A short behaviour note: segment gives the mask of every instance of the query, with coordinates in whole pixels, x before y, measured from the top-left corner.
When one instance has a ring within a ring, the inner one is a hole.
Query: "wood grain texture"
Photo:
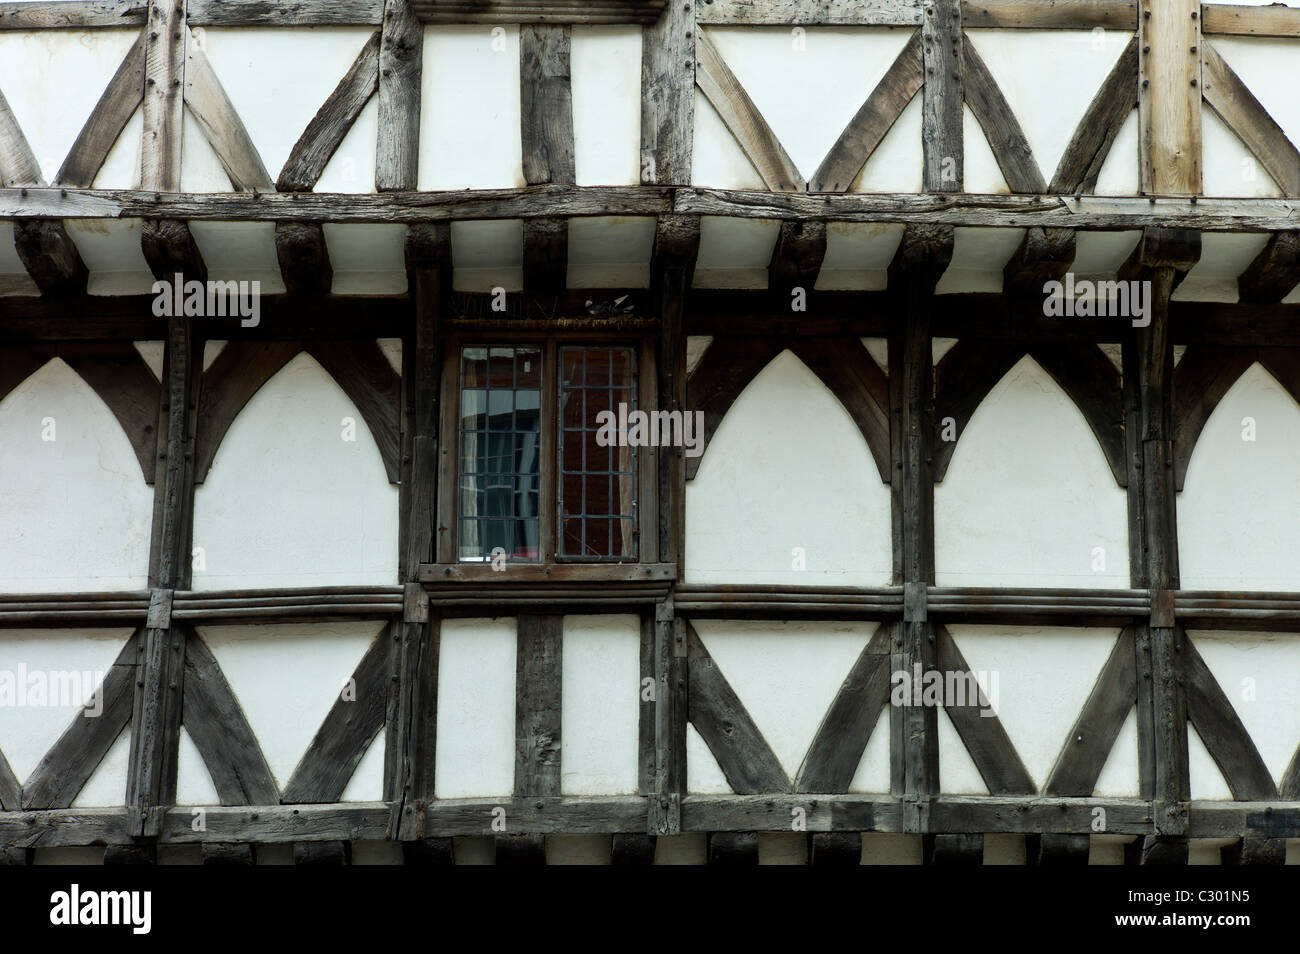
[[[400,479],[400,451],[399,418],[401,383],[376,341],[344,343],[318,340],[306,344],[306,350],[336,381],[362,415],[384,462],[390,482],[396,484]]]
[[[1232,69],[1210,44],[1204,44],[1202,53],[1203,91],[1205,100],[1251,151],[1287,197],[1300,196],[1300,153],[1278,124]]]
[[[924,75],[921,34],[919,30],[914,33],[875,88],[842,133],[808,184],[809,192],[847,192],[903,111],[923,85]]]
[[[1131,628],[1125,628],[1120,634],[1064,744],[1044,786],[1044,793],[1050,795],[1091,795],[1127,716],[1137,702],[1134,635]]]
[[[362,26],[377,25],[382,21],[383,0],[188,0],[188,21],[191,25],[210,26]]]
[[[923,61],[925,68],[922,117],[923,179],[925,191],[942,192],[962,192],[964,177],[963,106],[965,98],[963,39],[960,0],[936,0],[926,6],[921,28]]]
[[[521,615],[518,619],[517,646],[515,796],[558,796],[561,792],[561,725],[563,617],[556,615]]]
[[[1062,279],[1072,264],[1076,253],[1076,233],[1068,229],[1031,228],[1026,230],[1020,245],[1003,268],[1003,293],[1010,296],[1021,296],[1041,302],[1046,282]]]
[[[142,224],[141,239],[141,250],[155,279],[172,283],[179,272],[186,279],[206,282],[208,277],[206,264],[187,222],[175,219],[145,219]]]
[[[814,289],[825,256],[827,242],[826,223],[818,221],[786,221],[781,223],[776,244],[769,262],[769,289],[774,293],[789,296],[796,289],[803,289],[805,294]]]
[[[422,21],[430,23],[499,23],[508,24],[541,23],[549,24],[560,23],[591,25],[614,24],[653,24],[668,7],[664,0],[413,0],[412,5]]]
[[[1028,140],[997,82],[977,52],[969,36],[963,35],[964,91],[965,102],[983,130],[988,144],[1008,186],[1013,193],[1041,194],[1046,191],[1046,184],[1032,153]]]
[[[383,25],[379,58],[379,101],[376,188],[379,192],[406,191],[416,188],[418,175],[423,29],[408,0],[385,0]]]
[[[202,757],[222,806],[277,805],[280,801],[280,794],[269,765],[239,703],[211,651],[197,633],[191,633],[185,656],[183,726]]]
[[[332,288],[333,271],[322,223],[296,223],[277,222],[275,226],[275,245],[282,278],[288,294],[318,297],[328,294]]]
[[[31,148],[2,92],[0,92],[0,182],[7,188],[15,186],[40,185],[44,183],[39,165]]]
[[[1054,193],[1088,193],[1095,190],[1098,177],[1115,139],[1126,120],[1138,103],[1139,79],[1139,41],[1135,36],[1126,46],[1082,117],[1060,159],[1047,191]]]
[[[55,178],[55,184],[89,188],[129,120],[143,100],[144,92],[147,33],[142,31],[124,58],[79,134]]]
[[[201,391],[198,410],[199,422],[195,454],[195,483],[202,483],[210,469],[221,442],[232,423],[254,394],[302,350],[299,342],[267,342],[229,341],[207,370],[203,372],[204,386]]]
[[[13,229],[15,249],[29,276],[45,296],[58,299],[78,297],[86,294],[89,272],[62,221],[35,219],[14,222]]]
[[[18,811],[22,809],[22,786],[20,781],[15,775],[4,755],[0,751],[0,811]]]
[[[1182,646],[1184,657],[1188,718],[1218,767],[1235,800],[1250,801],[1277,799],[1279,794],[1270,772],[1232,704],[1196,649],[1193,641],[1184,636]]]
[[[0,2],[0,30],[87,29],[122,27],[138,27],[144,24],[146,17],[146,3],[142,0],[39,0],[32,2]]]
[[[152,485],[155,478],[157,447],[157,417],[161,386],[133,344],[122,342],[98,344],[65,344],[60,347],[59,354],[96,393],[114,415],[134,449],[146,483]]]
[[[857,0],[711,0],[702,4],[697,16],[700,23],[737,26],[786,26],[805,25],[828,26],[890,26],[919,24],[921,19],[921,4],[916,0],[881,0],[865,4]]]
[[[1231,387],[1258,357],[1254,349],[1193,346],[1188,348],[1174,371],[1173,392],[1173,457],[1175,486],[1178,491],[1183,489],[1189,464],[1198,439],[1210,416]]]
[[[185,94],[186,46],[185,0],[149,0],[148,11],[144,90],[142,108],[143,119],[141,189],[162,192],[174,192],[180,189],[183,134],[182,124]]]
[[[698,5],[694,3],[670,3],[655,23],[644,26],[642,34],[641,123],[641,183],[648,185],[689,185],[692,180],[693,134],[695,123],[696,53],[696,13]]]
[[[275,185],[239,115],[205,54],[188,33],[185,73],[185,104],[199,125],[229,178],[235,192],[274,192]]]
[[[855,662],[824,716],[796,776],[794,790],[800,792],[831,793],[847,791],[882,710],[889,702],[890,676],[890,642],[893,626],[887,625],[878,628]]]
[[[767,188],[773,191],[805,192],[806,184],[796,166],[766,121],[704,31],[696,31],[697,83],[761,178]]]
[[[790,791],[791,783],[780,763],[689,622],[686,626],[689,657],[689,719],[709,748],[732,789],[740,795]]]
[[[523,219],[523,272],[525,289],[541,292],[561,292],[567,287],[569,220],[557,217],[543,217]]]
[[[833,393],[857,425],[875,461],[883,484],[892,480],[890,462],[890,403],[888,379],[866,350],[860,339],[827,337],[811,338],[795,337],[790,340],[791,350]]]
[[[1143,83],[1139,91],[1140,180],[1143,193],[1153,195],[1196,195],[1202,193],[1201,82],[1200,0],[1139,0],[1140,17],[1138,21],[1139,73]]]
[[[24,810],[63,808],[70,806],[131,719],[137,671],[138,643],[144,636],[138,631],[128,639],[96,691],[95,709],[78,713],[38,764],[22,788],[22,806]],[[98,711],[97,715],[91,716],[88,711]]]
[[[1241,6],[1233,4],[1201,4],[1202,34],[1222,34],[1242,36],[1287,37],[1300,37],[1300,12],[1294,7],[1275,3],[1264,6]]]
[[[1134,0],[966,0],[962,6],[965,27],[971,28],[1091,30],[1097,28],[1130,31],[1137,29],[1138,5]]]
[[[1300,231],[1273,232],[1267,243],[1237,279],[1239,301],[1254,304],[1272,304],[1282,301],[1300,282]]]
[[[311,191],[360,114],[378,88],[381,31],[375,31],[362,48],[349,70],[312,119],[292,149],[277,179],[277,190],[284,192],[302,192]]]
[[[285,786],[280,801],[285,804],[338,802],[366,752],[384,725],[388,696],[390,647],[392,640],[387,626],[371,644],[323,721]]]
[[[784,347],[782,342],[736,336],[717,336],[687,381],[687,410],[704,412],[704,451],[725,415],[747,385]],[[686,479],[693,479],[703,458],[702,456],[685,459]]]
[[[570,74],[570,32],[567,26],[522,25],[520,29],[521,133],[525,181],[530,185],[555,182],[571,184],[576,181],[574,149],[573,113]]]

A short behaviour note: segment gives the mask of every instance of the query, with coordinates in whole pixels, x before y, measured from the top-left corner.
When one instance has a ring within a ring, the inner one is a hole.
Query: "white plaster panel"
[[[41,760],[95,692],[133,631],[127,629],[14,630],[0,632],[0,678],[5,685],[5,696],[0,708],[0,749],[18,780],[26,782]],[[43,700],[33,692],[39,687],[46,688]],[[16,697],[7,698],[11,688]]]
[[[779,355],[748,384],[720,424],[686,493],[686,580],[695,583],[740,583],[801,585],[887,585],[892,575],[891,496],[858,429],[831,391],[788,350]],[[801,550],[804,569],[795,569]]]
[[[1050,181],[1080,120],[1133,35],[1127,31],[1035,30],[969,30],[971,42],[993,76],[1024,133],[1045,183]]]
[[[961,163],[953,167],[962,174],[963,191],[970,193],[989,194],[1007,194],[1011,191],[999,167],[982,129],[968,105],[963,104],[963,157]]]
[[[655,219],[650,217],[585,217],[568,220],[568,286],[578,288],[644,288],[649,286],[650,270],[649,266],[654,244]]]
[[[1042,790],[1098,677],[1120,634],[1115,630],[1062,627],[1020,627],[950,624],[948,629],[966,661],[979,680],[1000,721],[1036,786]]]
[[[1234,302],[1238,300],[1237,278],[1250,264],[1267,243],[1270,236],[1264,233],[1215,233],[1207,232],[1202,234],[1202,249],[1200,259],[1174,291],[1173,300],[1213,300]]]
[[[88,293],[92,295],[142,295],[151,293],[155,279],[144,257],[141,246],[142,220],[71,219],[65,221],[66,228],[89,272]]]
[[[207,267],[209,281],[259,281],[261,295],[280,294],[285,291],[275,246],[274,222],[243,222],[195,221],[190,223],[191,232]]]
[[[890,764],[890,708],[886,705],[880,713],[848,789],[852,793],[882,793],[889,792],[891,787]]]
[[[86,31],[68,30],[0,31],[0,88],[34,154],[45,182],[53,182],[74,142],[107,85],[138,35],[138,30],[98,29]]]
[[[1023,240],[1025,229],[983,228],[956,228],[952,259],[936,287],[936,294],[973,293],[998,293],[1002,291],[1003,269]]]
[[[832,222],[827,225],[827,249],[816,283],[817,290],[882,290],[887,287],[887,271],[903,235],[904,226],[900,224],[885,224]]]
[[[913,32],[909,29],[807,28],[796,32],[784,27],[712,27],[707,31],[719,53],[757,107],[806,180],[812,177],[843,131],[887,71]]]
[[[378,95],[371,98],[358,115],[352,126],[322,171],[313,191],[324,193],[361,194],[375,193],[378,117]]]
[[[1077,406],[1038,364],[1026,355],[988,394],[961,434],[944,480],[935,490],[936,583],[941,586],[1034,586],[1096,588],[1129,586],[1126,491],[1117,486],[1102,451]]]
[[[437,705],[438,709],[435,777],[436,796],[440,798],[491,796],[509,796],[514,786],[515,743],[516,619],[445,620],[441,626]]]
[[[703,358],[712,340],[712,336],[687,336],[687,356],[686,365],[688,378]]]
[[[1300,742],[1300,686],[1295,678],[1300,671],[1300,646],[1292,635],[1214,630],[1189,632],[1197,649],[1242,722],[1275,782],[1280,782]]]
[[[545,855],[547,865],[611,865],[612,841],[610,835],[593,834],[554,834],[545,836]]]
[[[733,792],[720,766],[706,743],[693,724],[688,723],[686,735],[686,758],[687,792],[699,794],[732,794]]]
[[[359,662],[376,638],[380,638],[385,625],[371,621],[199,627],[198,632],[216,659],[244,713],[279,787],[283,789]]]
[[[695,121],[693,131],[691,171],[693,184],[717,188],[748,189],[761,190],[766,188],[761,177],[738,144],[718,113],[698,87],[695,91]]]
[[[498,286],[510,291],[523,290],[523,228],[521,220],[483,220],[479,221],[455,221],[451,225],[453,268],[453,284],[456,291],[487,292]]]
[[[425,26],[424,37],[418,189],[423,190],[524,187],[522,164],[519,30],[517,26]]]
[[[31,279],[17,253],[13,234],[14,222],[0,220],[0,296],[15,296],[34,297],[40,295],[40,290]]]
[[[1296,97],[1294,79],[1299,48],[1294,39],[1277,38],[1217,36],[1213,40],[1214,48],[1239,77],[1293,144],[1300,141],[1300,100]]]
[[[825,714],[875,629],[871,623],[731,621],[697,620],[694,626],[720,671],[753,719],[754,723],[790,777],[795,776]]]
[[[612,26],[573,26],[571,30],[571,58],[570,63],[576,178],[577,185],[635,185],[641,182],[640,155],[641,54],[642,30],[638,27]]]
[[[368,27],[294,27],[291,37],[280,27],[206,28],[193,29],[195,44],[202,49],[240,117],[272,180],[276,179],[296,142],[350,68],[374,30]]]
[[[962,794],[985,795],[990,793],[969,753],[952,723],[946,711],[939,709],[937,713],[939,758],[940,792],[947,794]]]
[[[141,179],[143,128],[143,111],[138,107],[123,128],[92,183],[93,187],[99,189],[138,189]]]
[[[161,381],[164,363],[165,341],[135,341],[134,346],[157,380]]]
[[[141,466],[117,419],[92,389],[62,359],[53,359],[0,400],[0,526],[5,527],[5,544],[0,547],[0,592],[61,592],[141,589],[145,588],[154,492],[145,482]]]
[[[918,92],[907,105],[865,165],[849,191],[883,193],[906,192],[920,192],[923,188],[922,95]]]
[[[360,295],[401,295],[407,291],[404,248],[407,226],[371,223],[357,224],[342,224],[326,223],[323,227],[329,258],[333,271],[332,293],[337,294]]]
[[[1076,236],[1076,254],[1071,269],[1077,279],[1112,279],[1131,254],[1142,234],[1140,230],[1110,232],[1090,231],[1077,231]]]
[[[1184,489],[1177,502],[1180,577],[1183,589],[1300,590],[1300,406],[1260,364],[1254,364],[1232,385],[1210,417],[1198,439],[1188,467]],[[1247,418],[1254,420],[1255,441],[1247,440]]]
[[[229,192],[233,190],[233,186],[219,159],[209,143],[202,128],[187,107],[184,111],[182,125],[183,142],[181,172],[181,191],[186,192],[200,193],[213,192]]]
[[[1094,193],[1100,195],[1136,195],[1140,188],[1138,114],[1136,106],[1124,122],[1116,136],[1100,171]]]
[[[613,794],[634,794],[638,787],[638,749],[640,706],[654,703],[641,701],[640,668],[640,619],[635,615],[613,616],[568,616],[564,617],[562,664],[562,793],[582,795]]]
[[[1140,797],[1139,761],[1136,710],[1136,705],[1129,713],[1118,734],[1096,783],[1094,794],[1098,797]]]
[[[130,728],[128,724],[121,732],[71,804],[73,808],[112,806],[125,804],[130,750]]]
[[[701,218],[701,240],[693,284],[696,288],[768,288],[768,266],[779,235],[780,225],[776,220],[730,218],[706,216]]]
[[[209,474],[195,494],[193,546],[203,548],[203,565],[194,567],[194,589],[390,584],[397,580],[398,488],[389,484],[380,455],[362,416],[335,381],[305,352],[294,358],[253,396],[226,433]],[[356,440],[346,440],[343,421],[354,419]]]
[[[1212,196],[1253,197],[1278,197],[1283,193],[1274,180],[1250,150],[1208,104],[1202,103],[1202,170],[1204,194]],[[1223,37],[1215,37],[1215,47],[1218,42]]]
[[[221,802],[209,770],[192,738],[183,724],[179,738],[177,788],[176,801],[177,805],[217,805]]]

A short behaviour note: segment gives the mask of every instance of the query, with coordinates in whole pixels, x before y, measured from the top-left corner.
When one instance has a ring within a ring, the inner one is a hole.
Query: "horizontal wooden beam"
[[[193,220],[410,223],[530,217],[655,216],[671,213],[785,220],[809,219],[829,221],[1019,228],[1039,226],[1108,231],[1157,227],[1215,232],[1269,232],[1300,227],[1300,208],[1282,198],[1161,198],[1061,195],[903,194],[820,194],[648,186],[590,186],[545,185],[512,189],[346,194],[323,193],[193,194],[121,190],[82,190],[36,187],[0,189],[0,219],[85,219],[165,218]]]
[[[964,0],[962,7],[963,26],[968,28],[1035,29],[1068,29],[1089,30],[1097,28],[1134,31],[1138,27],[1138,4],[1132,0]]]
[[[787,26],[802,25],[835,26],[876,26],[919,25],[923,16],[919,0],[874,0],[868,3],[861,0],[709,0],[700,4],[696,14],[697,22],[702,24],[734,26]]]
[[[1300,37],[1300,8],[1274,3],[1266,6],[1248,6],[1233,4],[1201,4],[1202,33],[1247,36],[1284,37]]]
[[[55,0],[51,2],[0,2],[0,30],[35,30],[55,28],[82,29],[141,26],[146,22],[148,3],[144,0]]]
[[[665,0],[413,0],[412,7],[421,21],[433,23],[491,23],[514,24],[535,23],[596,25],[601,24],[653,24],[665,8]]]

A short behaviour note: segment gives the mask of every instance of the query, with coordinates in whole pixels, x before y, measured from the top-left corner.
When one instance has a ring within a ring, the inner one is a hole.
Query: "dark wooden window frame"
[[[534,330],[511,331],[507,326],[498,331],[453,334],[444,339],[441,430],[444,435],[438,465],[438,535],[435,549],[436,567],[456,567],[455,577],[479,577],[507,583],[513,580],[536,579],[536,574],[564,566],[564,577],[608,575],[599,569],[623,565],[635,567],[659,563],[657,534],[646,529],[657,527],[658,468],[656,447],[638,448],[636,474],[638,508],[638,558],[625,560],[586,560],[558,557],[558,444],[560,423],[559,396],[559,351],[561,346],[599,346],[619,345],[635,349],[637,407],[647,410],[657,409],[655,348],[653,337],[623,332],[546,333]],[[542,353],[542,414],[538,562],[518,565],[514,568],[530,567],[526,573],[494,572],[490,565],[459,561],[458,545],[460,425],[460,360],[463,347],[478,345],[538,345]]]

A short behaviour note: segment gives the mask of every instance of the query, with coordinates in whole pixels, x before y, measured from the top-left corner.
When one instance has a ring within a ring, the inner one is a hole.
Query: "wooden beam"
[[[681,830],[681,810],[687,782],[686,740],[689,717],[689,654],[685,620],[676,617],[672,600],[668,599],[656,604],[654,621],[655,631],[654,656],[655,678],[655,746],[654,789],[648,805],[647,832],[653,835],[679,834]]]
[[[923,161],[924,190],[932,192],[963,192],[964,154],[963,137],[964,67],[963,38],[960,0],[935,0],[926,6],[921,28],[923,61],[925,68],[922,121]]]
[[[649,25],[655,22],[666,7],[665,0],[485,0],[413,0],[413,6],[421,20],[428,23],[502,23],[506,24],[557,23],[591,25],[640,23]]]
[[[159,383],[132,343],[72,343],[59,346],[59,355],[96,393],[114,415],[131,444],[141,465],[143,479],[150,485],[154,483],[157,451],[157,410],[159,402]]]
[[[530,185],[549,183],[573,184],[576,180],[574,148],[573,113],[570,74],[570,29],[566,26],[543,26],[525,25],[520,27],[521,133],[525,181]]]
[[[515,796],[558,796],[561,792],[561,714],[563,617],[558,615],[535,616],[523,615],[518,618],[517,646]]]
[[[1140,92],[1139,97],[1140,180],[1143,194],[1196,196],[1202,192],[1201,87],[1201,39],[1198,0],[1138,0],[1141,14],[1138,24]]]
[[[878,468],[882,483],[890,483],[892,479],[890,463],[890,403],[888,378],[871,357],[860,339],[828,337],[810,338],[796,336],[790,340],[790,349],[832,392],[852,418],[866,441]]]
[[[646,25],[642,32],[641,118],[641,183],[647,185],[689,185],[692,180],[693,137],[695,124],[696,52],[696,29],[697,3],[670,3],[655,23]]]
[[[700,23],[723,26],[883,26],[916,25],[921,22],[921,6],[916,0],[883,0],[879,2],[863,3],[851,0],[745,0],[711,0],[701,6],[697,16]]]
[[[962,834],[927,834],[924,839],[924,860],[927,865],[954,866],[975,866],[983,864],[984,835],[980,833]]]
[[[70,806],[131,719],[131,705],[137,677],[137,660],[141,635],[138,631],[128,639],[96,691],[92,707],[84,709],[75,716],[54,745],[44,755],[20,791],[24,810],[63,808]],[[11,786],[7,798],[12,799],[15,794]]]
[[[451,285],[450,226],[443,225],[409,228],[405,245],[408,280],[414,300],[414,319],[403,340],[402,398],[401,402],[402,480],[400,497],[399,572],[415,602],[407,599],[390,667],[394,681],[386,724],[385,767],[385,797],[394,802],[392,828],[408,840],[424,837],[425,803],[434,797],[440,633],[440,615],[422,608],[413,590],[422,563],[434,560],[442,437],[439,430],[442,363],[439,330]]]
[[[612,835],[611,854],[611,865],[616,866],[648,866],[654,863],[657,844],[657,837],[640,833],[616,833]]]
[[[1223,34],[1241,36],[1300,37],[1300,13],[1293,7],[1275,3],[1265,6],[1240,6],[1233,4],[1201,4],[1202,34]]]
[[[964,69],[964,99],[982,129],[994,157],[1011,192],[1018,193],[1040,194],[1046,191],[1046,183],[1033,156],[1030,144],[996,80],[977,52],[969,36],[963,33],[962,50]]]
[[[201,846],[202,862],[203,866],[222,867],[249,867],[255,864],[255,846],[247,843],[205,843]]]
[[[791,784],[777,758],[689,622],[686,626],[689,658],[689,719],[709,748],[732,789],[740,794],[789,791]]]
[[[184,73],[184,102],[201,128],[236,192],[274,192],[275,185],[239,115],[205,54],[187,30],[186,62]]]
[[[567,219],[556,217],[543,217],[523,219],[523,269],[525,290],[542,292],[562,292],[567,285],[568,247],[569,224]]]
[[[862,854],[862,838],[859,832],[817,832],[812,834],[809,860],[809,864],[839,867],[860,865]]]
[[[736,867],[756,866],[759,862],[759,854],[758,833],[752,832],[717,832],[709,835],[707,859],[710,866]]]
[[[208,275],[205,261],[186,221],[171,219],[146,219],[143,224],[141,239],[142,252],[156,280],[174,283],[179,273],[182,283],[189,279],[206,283]]]
[[[1061,157],[1047,191],[1054,193],[1089,193],[1095,190],[1099,175],[1115,139],[1126,120],[1138,103],[1139,93],[1139,42],[1135,36],[1126,46],[1082,117]]]
[[[392,640],[386,627],[368,649],[322,723],[285,786],[280,800],[284,803],[334,803],[342,800],[342,796],[357,767],[384,724],[387,705],[391,647]]]
[[[1220,850],[1221,864],[1225,866],[1257,865],[1268,866],[1284,865],[1286,861],[1287,847],[1286,840],[1281,838],[1261,838],[1247,836],[1229,845],[1223,846]]]
[[[687,408],[704,413],[704,444],[705,448],[728,410],[751,380],[785,348],[783,342],[737,336],[719,337],[715,338],[698,366],[694,369],[687,383]],[[693,479],[703,459],[703,455],[685,460],[686,479]]]
[[[332,285],[333,273],[322,223],[276,222],[275,227],[275,246],[282,277],[288,294],[317,297],[329,294]]]
[[[74,143],[55,179],[55,184],[86,188],[92,187],[95,178],[131,117],[142,102],[144,94],[147,31],[142,31],[122,61]]]
[[[276,188],[282,192],[309,192],[314,188],[324,170],[364,108],[378,89],[381,31],[376,30],[361,49],[349,70],[310,122],[292,149],[277,179]]]
[[[1090,30],[1100,28],[1133,32],[1137,28],[1138,10],[1136,0],[1003,0],[965,0],[962,5],[964,24],[970,28]]]
[[[307,343],[306,350],[324,368],[346,393],[363,417],[384,463],[390,483],[400,483],[400,440],[399,413],[401,382],[376,342],[343,342],[318,340]]]
[[[1192,346],[1188,349],[1174,371],[1173,400],[1173,456],[1175,489],[1179,491],[1183,489],[1189,464],[1199,436],[1210,416],[1228,391],[1257,358],[1255,349]]]
[[[376,189],[380,192],[407,191],[417,188],[421,105],[421,91],[423,28],[408,0],[385,0],[379,63],[378,94],[379,98],[378,139],[376,166]]]
[[[221,804],[227,806],[280,804],[280,794],[269,765],[240,705],[211,651],[199,636],[191,630],[186,648],[183,690],[183,725],[204,761]]]
[[[773,191],[802,192],[806,190],[806,182],[773,131],[704,31],[696,31],[697,84],[717,112],[768,189]]]
[[[1300,282],[1300,231],[1288,231],[1273,233],[1265,246],[1237,279],[1238,294],[1240,301],[1253,304],[1272,304],[1282,301]]]
[[[1044,794],[1091,796],[1110,753],[1127,716],[1137,702],[1134,635],[1131,627],[1126,627],[1120,634],[1064,744],[1043,788]]]
[[[1084,866],[1088,864],[1090,847],[1090,836],[1086,834],[1068,834],[1044,833],[1026,835],[1027,864],[1038,866]]]
[[[776,294],[789,297],[795,289],[801,289],[806,294],[814,289],[825,256],[827,240],[825,223],[818,221],[786,221],[781,223],[777,240],[769,264],[769,290]]]
[[[924,79],[921,34],[920,29],[914,33],[870,95],[841,134],[808,185],[809,192],[847,192],[903,111],[923,85]]]
[[[1042,300],[1046,282],[1062,280],[1073,263],[1076,251],[1076,232],[1068,229],[1029,228],[1021,243],[1003,270],[1003,294]]]
[[[351,843],[347,841],[317,841],[315,842],[294,842],[293,847],[293,857],[295,866],[322,866],[327,867],[351,865]]]
[[[1250,150],[1286,196],[1300,196],[1300,153],[1277,123],[1240,78],[1211,45],[1204,43],[1202,52],[1203,92],[1205,100]]]
[[[1219,769],[1234,798],[1240,801],[1261,801],[1279,798],[1278,790],[1248,731],[1235,711],[1230,701],[1189,638],[1184,634],[1183,643],[1187,716]]]
[[[86,294],[89,273],[62,221],[37,220],[14,221],[13,228],[15,248],[29,275],[44,295],[62,299]]]
[[[22,787],[21,782],[16,776],[2,752],[0,752],[0,811],[18,811],[22,809]]]
[[[890,671],[890,643],[893,625],[879,626],[858,657],[823,718],[796,776],[794,788],[798,792],[831,793],[847,791],[882,710],[889,703]]]
[[[546,864],[546,851],[545,834],[511,834],[509,835],[498,835],[495,840],[495,861],[497,865],[517,867],[522,866],[540,866]]]
[[[145,21],[144,4],[125,0],[40,0],[33,2],[0,2],[0,30],[30,31],[48,29],[87,29],[141,26]]]
[[[188,23],[198,26],[264,26],[279,27],[302,26],[364,26],[377,25],[382,21],[383,0],[188,0]]]
[[[222,439],[240,412],[256,392],[302,350],[298,342],[267,342],[229,341],[203,374],[204,384],[200,394],[198,413],[199,424],[195,452],[195,483],[202,483],[208,474]]]
[[[658,411],[689,413],[699,405],[688,404],[689,388],[686,370],[686,348],[685,309],[700,244],[700,221],[698,217],[669,215],[658,218],[651,267],[652,294],[660,316],[656,348],[657,395]],[[685,458],[683,448],[658,454],[658,495],[656,503],[659,559],[680,565],[684,552],[685,516],[685,481],[689,475],[690,459]]]
[[[185,97],[186,39],[185,14],[187,0],[149,0],[143,105],[142,189],[174,193],[180,189],[183,127],[182,122]]]

